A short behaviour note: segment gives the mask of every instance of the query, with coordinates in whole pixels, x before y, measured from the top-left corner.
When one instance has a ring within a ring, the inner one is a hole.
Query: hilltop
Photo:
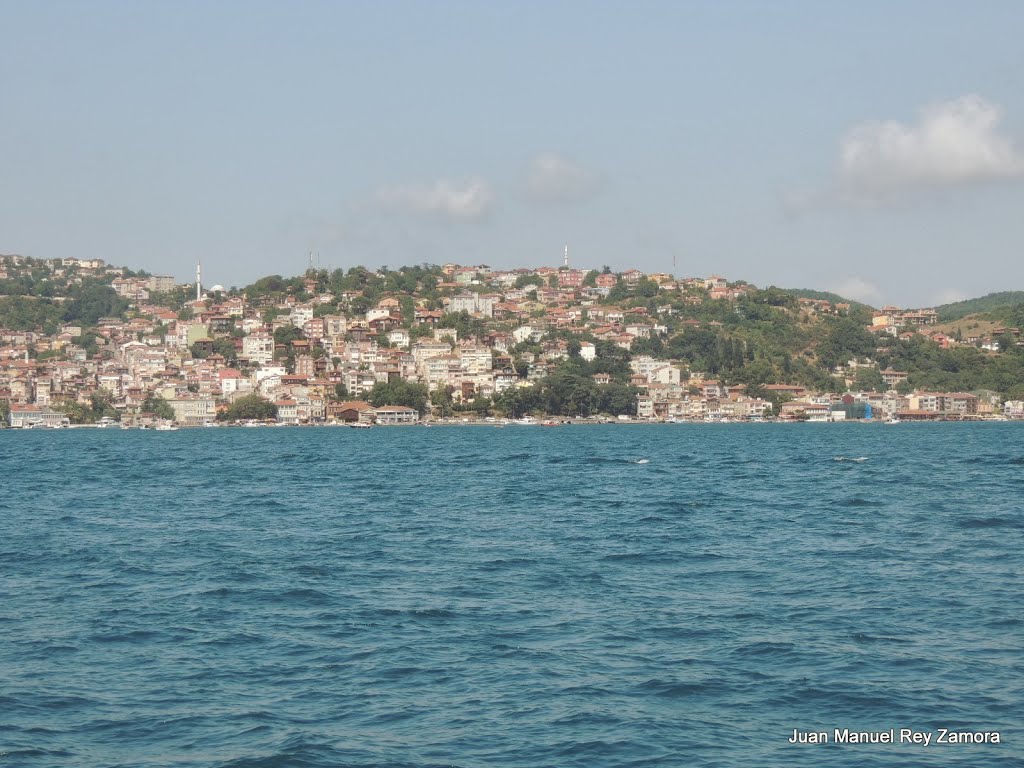
[[[1024,303],[1011,303],[1016,293],[988,296],[993,322],[960,328],[940,323],[942,308],[872,308],[823,291],[760,288],[741,280],[546,267],[495,271],[486,266],[420,265],[389,269],[310,270],[299,276],[269,275],[239,289],[211,292],[159,275],[75,259],[45,261],[8,256],[0,258],[0,390],[0,403],[53,405],[81,420],[173,412],[179,421],[238,416],[248,404],[278,414],[283,408],[300,422],[329,418],[332,406],[362,401],[367,406],[408,405],[421,415],[465,409],[477,412],[712,417],[792,413],[791,399],[802,406],[801,413],[839,403],[851,413],[869,403],[895,411],[920,410],[919,392],[971,393],[967,413],[1024,398],[1024,356],[1019,329],[1024,323]],[[196,398],[203,400],[200,416],[186,415]]]
[[[988,294],[978,298],[964,300],[935,307],[939,317],[940,322],[949,322],[973,315],[1007,313],[1024,304],[1024,291],[1002,291]]]

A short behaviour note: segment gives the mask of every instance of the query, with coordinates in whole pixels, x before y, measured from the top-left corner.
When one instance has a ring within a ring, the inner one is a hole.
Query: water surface
[[[767,424],[468,428],[186,430],[170,433],[93,430],[0,432],[0,766],[41,766],[523,766],[1007,766],[1023,764],[1024,428],[1019,424],[793,425]],[[947,746],[793,746],[787,742],[794,728],[831,731],[835,727],[874,730],[898,728],[1000,731],[1004,744]]]

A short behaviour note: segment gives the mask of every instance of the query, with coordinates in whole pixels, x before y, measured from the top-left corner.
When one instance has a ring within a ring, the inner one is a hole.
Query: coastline
[[[529,422],[517,420],[443,420],[397,424],[361,424],[360,428],[422,428],[426,427],[465,428],[520,428],[539,427],[680,426],[774,425],[824,425],[901,426],[905,424],[969,424],[1024,423],[1024,419],[1013,419],[1004,417],[988,418],[939,418],[902,421],[893,425],[882,420],[842,419],[833,421],[781,419],[759,420],[699,420],[695,419],[661,420],[622,420],[562,419],[550,417]],[[339,422],[303,423],[214,423],[199,425],[176,425],[168,430],[146,426],[114,426],[94,424],[75,424],[56,427],[37,425],[30,427],[0,427],[0,431],[50,431],[81,430],[146,432],[236,428],[353,428],[356,424]]]

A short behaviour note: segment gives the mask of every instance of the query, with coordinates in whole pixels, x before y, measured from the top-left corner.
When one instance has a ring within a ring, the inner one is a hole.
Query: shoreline
[[[362,428],[491,428],[570,427],[574,426],[595,427],[622,426],[630,427],[647,426],[724,426],[747,425],[823,425],[832,426],[845,424],[870,426],[874,425],[899,426],[906,424],[971,424],[1024,423],[1024,419],[994,418],[943,418],[910,420],[891,423],[881,420],[848,420],[826,421],[775,420],[765,421],[743,420],[714,421],[700,420],[617,420],[597,421],[585,419],[577,420],[568,419],[562,420],[549,418],[532,422],[524,422],[515,420],[481,421],[437,421],[400,424],[364,424],[357,427],[353,423],[331,422],[308,424],[262,423],[222,423],[199,425],[176,425],[171,429],[158,429],[152,426],[107,426],[95,424],[80,424],[52,427],[37,425],[30,427],[0,427],[0,431],[55,431],[78,430],[149,432],[233,428],[290,428]]]

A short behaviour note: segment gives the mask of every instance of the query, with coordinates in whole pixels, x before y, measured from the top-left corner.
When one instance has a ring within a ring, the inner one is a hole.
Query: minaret
[[[569,267],[569,257],[568,246],[566,243],[564,251],[564,267],[567,268]]]
[[[197,261],[196,278],[196,301],[201,301],[201,261]]]

